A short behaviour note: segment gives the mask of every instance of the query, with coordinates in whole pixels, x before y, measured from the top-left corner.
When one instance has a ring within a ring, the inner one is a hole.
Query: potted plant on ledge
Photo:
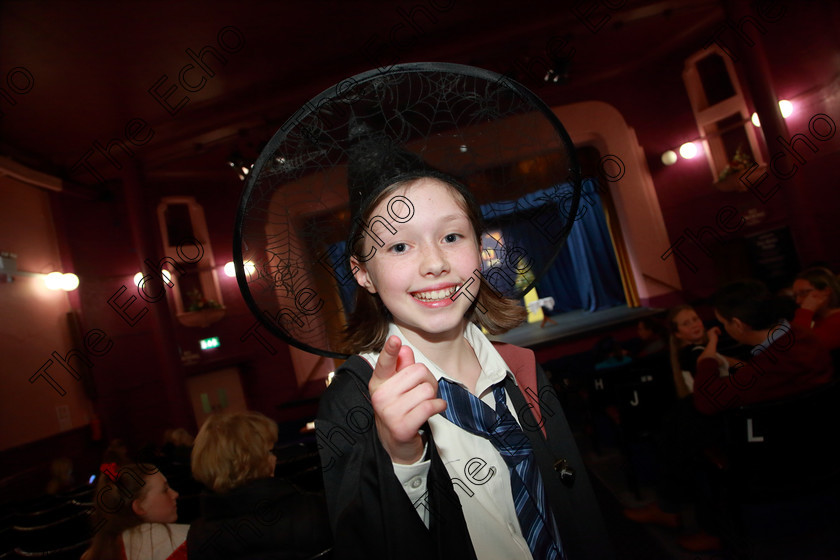
[[[225,315],[225,307],[212,299],[206,299],[202,293],[196,288],[187,293],[190,303],[185,312],[177,314],[178,319],[183,325],[191,327],[205,327],[218,321]]]
[[[740,144],[734,155],[723,170],[720,173],[714,184],[719,191],[726,192],[746,192],[746,186],[740,179],[744,172],[757,164],[750,153],[743,150]],[[758,171],[758,177],[766,166],[759,165],[757,171]]]

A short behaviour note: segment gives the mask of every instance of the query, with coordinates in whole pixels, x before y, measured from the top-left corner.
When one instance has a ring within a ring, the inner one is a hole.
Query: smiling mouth
[[[457,285],[442,289],[420,292],[414,292],[411,294],[415,299],[426,302],[440,301],[449,298],[454,295],[460,286]]]

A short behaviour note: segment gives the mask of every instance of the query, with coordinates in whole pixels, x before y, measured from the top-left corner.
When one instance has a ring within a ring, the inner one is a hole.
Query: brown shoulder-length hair
[[[679,360],[679,349],[686,344],[675,337],[678,327],[676,321],[676,317],[683,311],[689,310],[694,311],[694,307],[687,304],[681,304],[671,308],[668,313],[666,319],[666,324],[669,334],[670,358],[674,383],[678,398],[682,398],[692,393],[691,392],[685,382]],[[704,346],[707,341],[707,337],[704,333]]]
[[[92,540],[90,547],[82,556],[82,560],[112,560],[121,556],[121,535],[124,531],[143,524],[144,520],[136,514],[131,504],[136,500],[143,499],[148,491],[147,479],[159,471],[154,465],[141,463],[121,465],[116,473],[112,471],[101,473],[95,492],[95,510],[93,518],[96,533]]]
[[[196,437],[191,455],[191,467],[194,478],[216,493],[223,493],[240,486],[252,480],[271,477],[273,473],[269,460],[269,451],[278,440],[278,428],[276,423],[259,412],[249,411],[233,413],[216,413],[207,418]]]
[[[389,324],[394,317],[382,302],[378,294],[372,294],[357,284],[355,296],[355,307],[349,318],[344,331],[345,351],[352,354],[371,351],[380,351],[386,341]],[[521,324],[527,316],[527,311],[515,300],[503,297],[482,275],[480,279],[479,295],[469,308],[465,316],[470,321],[484,328],[491,334],[501,334]],[[364,208],[360,217],[366,224],[374,208],[400,188],[408,187],[423,179],[434,179],[449,187],[457,202],[464,211],[474,230],[476,243],[481,247],[481,234],[485,230],[480,210],[472,197],[464,195],[464,188],[456,186],[440,177],[419,176],[403,181],[397,182],[387,187]],[[360,259],[364,256],[364,237],[358,234],[348,242],[350,256]]]
[[[829,269],[822,267],[811,267],[800,272],[795,278],[805,280],[815,287],[818,291],[828,288],[830,293],[827,305],[829,309],[840,308],[840,283],[837,277]]]

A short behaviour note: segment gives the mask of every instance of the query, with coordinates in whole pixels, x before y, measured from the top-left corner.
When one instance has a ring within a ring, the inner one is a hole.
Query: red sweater
[[[813,311],[807,310],[802,308],[798,308],[792,323],[805,329],[812,329],[814,334],[828,350],[840,349],[840,312],[836,312],[821,319],[815,319]]]
[[[712,357],[698,360],[694,389],[694,402],[696,410],[705,414],[711,414],[749,404],[777,399],[804,391],[829,382],[833,377],[833,367],[830,354],[811,331],[794,325],[759,355],[753,357],[728,377],[719,377],[717,361]]]

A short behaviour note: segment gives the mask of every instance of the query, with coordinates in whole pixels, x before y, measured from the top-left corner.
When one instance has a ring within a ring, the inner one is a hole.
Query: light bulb
[[[793,104],[788,100],[781,100],[778,102],[779,106],[780,112],[783,118],[788,118],[792,114],[793,110]],[[756,112],[753,112],[751,116],[751,121],[754,126],[760,127],[760,120]]]
[[[667,166],[673,165],[677,161],[678,157],[676,153],[672,150],[668,150],[662,154],[661,159],[662,163]]]
[[[72,273],[66,273],[61,276],[61,283],[60,287],[65,291],[72,291],[78,288],[79,284],[79,280],[78,276]]]
[[[686,159],[690,159],[694,158],[697,154],[697,145],[693,142],[687,142],[680,146],[679,151],[681,156]]]
[[[780,100],[779,105],[780,111],[783,117],[783,118],[787,118],[792,114],[793,110],[793,104],[788,100]]]
[[[62,288],[63,278],[63,274],[59,272],[53,272],[46,275],[44,279],[47,288],[51,290],[58,290]]]

